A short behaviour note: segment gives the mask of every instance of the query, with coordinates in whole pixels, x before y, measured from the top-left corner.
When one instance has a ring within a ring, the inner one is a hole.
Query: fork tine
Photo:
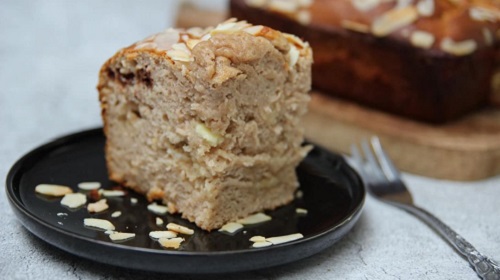
[[[376,155],[381,168],[388,179],[398,179],[400,178],[400,174],[399,172],[389,157],[383,149],[381,144],[379,138],[375,136],[374,135],[371,139],[371,145]]]
[[[365,169],[365,173],[366,173],[371,176],[374,180],[385,180],[387,179],[385,175],[381,169],[379,164],[374,155],[367,140],[363,139],[361,142],[361,147],[363,151],[366,160],[366,164],[364,165]]]

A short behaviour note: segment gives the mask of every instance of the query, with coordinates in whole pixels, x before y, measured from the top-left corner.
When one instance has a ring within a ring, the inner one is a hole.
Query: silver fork
[[[500,266],[490,259],[479,252],[467,241],[453,230],[432,214],[425,210],[413,204],[412,195],[406,187],[399,172],[385,152],[382,148],[378,137],[371,137],[370,145],[366,140],[362,141],[361,146],[365,156],[365,161],[360,152],[354,143],[351,147],[351,157],[348,159],[360,173],[368,190],[373,196],[382,201],[403,209],[419,218],[435,230],[447,241],[462,255],[466,258],[479,276],[483,279],[500,279]]]

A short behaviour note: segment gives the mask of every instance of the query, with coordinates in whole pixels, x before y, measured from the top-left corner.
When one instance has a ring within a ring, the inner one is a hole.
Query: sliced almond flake
[[[415,7],[411,6],[407,6],[409,7],[398,9],[394,9],[387,12],[375,19],[372,25],[372,33],[376,36],[385,36],[395,31],[412,23],[418,19],[418,13]]]
[[[78,184],[78,188],[82,190],[88,191],[92,190],[96,190],[102,187],[100,182],[82,182]]]
[[[106,197],[117,197],[124,196],[126,195],[125,191],[119,190],[103,190],[102,193],[103,196]]]
[[[158,241],[163,247],[168,248],[178,249],[179,248],[181,244],[185,239],[180,237],[175,237],[177,238],[160,238]]]
[[[482,28],[482,32],[484,39],[486,45],[491,46],[494,44],[494,40],[492,32],[491,32],[488,28],[484,27]]]
[[[357,10],[362,12],[366,12],[376,7],[380,4],[380,0],[351,0],[352,4]]]
[[[289,42],[294,44],[299,47],[303,48],[307,46],[307,44],[298,37],[292,34],[286,33],[282,33],[283,35]]]
[[[160,33],[155,36],[153,41],[156,45],[156,49],[166,50],[170,49],[172,45],[178,42],[180,38],[180,34],[179,30],[172,28],[170,28],[163,32]]]
[[[109,206],[106,199],[102,199],[94,203],[89,203],[87,207],[88,212],[93,213],[98,213],[106,210],[110,207]]]
[[[111,216],[111,217],[116,218],[122,215],[122,212],[120,211],[116,211],[112,213]]]
[[[174,231],[183,234],[190,235],[194,234],[194,230],[174,223],[170,223],[168,224],[167,224],[166,228],[172,231]]]
[[[116,232],[112,233],[109,236],[112,241],[122,241],[129,240],[135,237],[137,235],[134,233]]]
[[[187,47],[192,50],[200,41],[201,43],[201,40],[197,39],[188,39],[186,42]]]
[[[182,43],[186,43],[188,39],[189,41],[190,37],[188,34],[183,34],[179,37],[181,37],[181,41]]]
[[[433,44],[435,40],[435,39],[434,35],[428,32],[422,31],[416,31],[412,33],[410,37],[410,41],[413,46],[422,48],[426,49],[430,48]]]
[[[268,9],[278,12],[291,14],[297,11],[299,7],[295,1],[279,0],[271,0],[268,4]]]
[[[106,230],[104,233],[104,234],[109,235],[114,233],[117,231],[111,230]]]
[[[68,214],[67,213],[59,212],[61,213],[57,213],[58,218],[59,217],[68,216]]]
[[[156,225],[160,226],[161,224],[162,226],[164,222],[163,219],[162,219],[158,217],[156,217]]]
[[[177,237],[177,233],[173,231],[168,230],[166,231],[151,231],[149,234],[150,237],[155,239],[166,238],[168,239]]]
[[[199,27],[194,27],[187,29],[186,32],[189,35],[194,38],[198,38],[202,37],[205,33],[205,30]]]
[[[84,220],[84,224],[85,226],[104,230],[106,231],[109,230],[115,230],[115,226],[110,222],[106,220],[102,219],[92,218],[85,218]]]
[[[272,219],[271,217],[263,213],[256,213],[245,218],[237,220],[236,222],[245,225],[255,224],[259,223],[266,222]]]
[[[50,196],[54,196],[58,197],[63,196],[67,194],[73,193],[73,191],[70,187],[61,185],[49,184],[40,184],[35,187],[35,192],[41,194]]]
[[[259,34],[264,28],[264,26],[260,25],[254,25],[256,26],[252,26],[244,28],[243,31],[255,36]]]
[[[474,6],[469,9],[469,17],[477,21],[487,21],[495,23],[496,22],[500,20],[500,11],[487,8],[487,7]]]
[[[166,53],[172,60],[186,62],[194,61],[194,58],[190,55],[192,54],[183,51],[170,49],[172,50],[168,50]]]
[[[434,14],[435,6],[434,0],[421,0],[416,4],[416,8],[419,14],[419,15],[427,17],[431,16]]]
[[[312,17],[310,12],[307,10],[302,10],[302,11],[297,12],[295,17],[298,22],[303,25],[307,25],[310,24],[311,20]]]
[[[154,213],[159,215],[163,215],[167,213],[168,209],[167,206],[162,205],[158,205],[155,201],[154,203],[148,205],[147,208],[150,211]]]
[[[477,43],[473,40],[471,39],[463,41],[457,42],[456,42],[449,37],[445,38],[441,41],[441,49],[446,52],[457,56],[461,56],[470,54],[474,52],[477,48]]]
[[[62,199],[60,203],[64,206],[71,208],[78,208],[86,204],[87,200],[87,196],[81,193],[69,193],[71,194],[66,194]]]
[[[306,215],[308,212],[308,210],[303,208],[296,208],[296,213],[302,215]]]
[[[225,33],[232,33],[239,30],[252,25],[248,24],[246,21],[241,21],[237,22],[236,18],[230,18],[230,19],[217,25],[214,29],[210,31],[210,34]]]
[[[202,41],[206,41],[210,39],[211,38],[211,34],[209,33],[208,33],[204,35],[199,39]]]
[[[281,236],[266,238],[266,241],[270,242],[275,245],[283,243],[289,242],[303,238],[303,235],[300,233],[294,233],[296,234],[284,235],[286,236]]]
[[[185,43],[177,43],[175,44],[174,44],[170,47],[174,50],[176,50],[188,53],[189,54],[190,54],[190,50],[189,49]]]
[[[229,222],[223,226],[217,231],[222,232],[226,232],[232,234],[242,229],[243,227],[243,225],[239,223]]]
[[[136,198],[130,198],[130,201],[132,205],[134,205],[138,203],[138,199]]]
[[[341,26],[346,29],[362,33],[368,33],[370,32],[370,28],[368,25],[361,23],[353,21],[347,20],[342,20],[341,22]]]
[[[253,243],[252,247],[254,248],[258,248],[267,247],[273,245],[273,243],[266,241],[261,241]]]
[[[262,242],[266,241],[266,238],[263,236],[254,236],[250,238],[249,241],[254,242]]]
[[[157,48],[157,44],[156,44],[152,42],[143,42],[145,43],[140,43],[135,45],[134,48],[135,49],[155,49]]]
[[[300,52],[298,50],[294,45],[290,45],[290,49],[288,53],[289,65],[289,69],[293,69],[293,68],[296,64],[300,56]]]

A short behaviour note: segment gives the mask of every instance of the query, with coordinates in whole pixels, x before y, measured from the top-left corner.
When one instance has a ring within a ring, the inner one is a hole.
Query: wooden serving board
[[[385,149],[398,167],[402,170],[412,173],[436,178],[462,181],[477,180],[500,174],[500,109],[490,108],[469,115],[459,120],[441,125],[433,125],[412,121],[371,109],[352,103],[327,96],[317,92],[312,92],[312,98],[309,111],[304,120],[304,125],[307,139],[336,152],[349,153],[351,143],[356,143],[373,135],[379,136]]]

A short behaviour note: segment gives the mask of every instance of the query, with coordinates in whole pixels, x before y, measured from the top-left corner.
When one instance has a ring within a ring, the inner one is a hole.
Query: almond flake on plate
[[[111,217],[116,218],[120,216],[121,216],[122,212],[120,211],[116,211],[112,213],[111,216]]]
[[[45,195],[54,196],[58,197],[63,196],[67,194],[73,193],[73,190],[67,186],[50,184],[40,184],[35,187],[35,192]]]
[[[78,188],[82,190],[90,191],[91,190],[96,190],[100,188],[101,187],[101,183],[99,182],[82,182],[78,184]]]
[[[306,215],[308,212],[308,210],[303,208],[296,208],[296,213],[299,214]]]
[[[79,193],[69,193],[71,194],[66,194],[62,199],[60,203],[62,204],[60,205],[66,206],[70,208],[78,208],[86,204],[87,200],[86,195]]]
[[[168,239],[177,237],[177,232],[172,231],[168,230],[166,231],[151,231],[149,234],[150,237],[155,239],[166,238]]]
[[[119,190],[103,190],[102,193],[103,196],[106,197],[114,197],[125,196],[125,191]]]
[[[266,241],[259,241],[254,243],[253,243],[252,247],[254,248],[258,248],[267,247],[273,245],[273,243]]]
[[[190,235],[194,234],[194,230],[174,223],[170,223],[168,224],[167,224],[166,228],[172,231],[177,232],[183,234]]]
[[[115,230],[115,226],[110,222],[106,220],[102,219],[92,218],[85,218],[84,221],[84,225],[89,227],[101,229],[106,231],[109,230]]]
[[[138,199],[136,198],[130,198],[130,201],[132,205],[134,205],[138,203]]]
[[[180,245],[184,240],[184,238],[178,237],[174,238],[160,238],[158,241],[163,247],[168,248],[178,249],[180,246]]]
[[[156,225],[160,226],[161,225],[164,223],[163,219],[162,219],[158,217],[156,217]]]
[[[263,236],[254,236],[250,238],[249,241],[256,242],[262,242],[266,241],[266,238]]]
[[[237,220],[236,222],[245,225],[247,225],[260,223],[268,221],[272,219],[271,217],[263,213],[256,213],[245,218]]]
[[[123,241],[128,240],[134,238],[136,234],[134,233],[133,233],[116,232],[112,233],[109,236],[112,241]]]
[[[266,238],[266,241],[270,242],[275,245],[283,243],[289,242],[303,238],[303,235],[299,233],[294,233],[296,234],[284,235],[286,236],[281,236]]]
[[[243,225],[239,223],[231,222],[229,222],[223,226],[217,231],[222,232],[224,232],[231,233],[231,234],[236,232],[243,228]]]
[[[167,213],[168,211],[168,210],[167,206],[162,205],[158,205],[155,201],[154,203],[148,205],[147,208],[150,211],[154,213],[159,215],[163,215]]]
[[[109,208],[109,206],[106,199],[102,199],[94,203],[89,203],[87,207],[88,212],[93,213],[98,213],[103,211]]]

